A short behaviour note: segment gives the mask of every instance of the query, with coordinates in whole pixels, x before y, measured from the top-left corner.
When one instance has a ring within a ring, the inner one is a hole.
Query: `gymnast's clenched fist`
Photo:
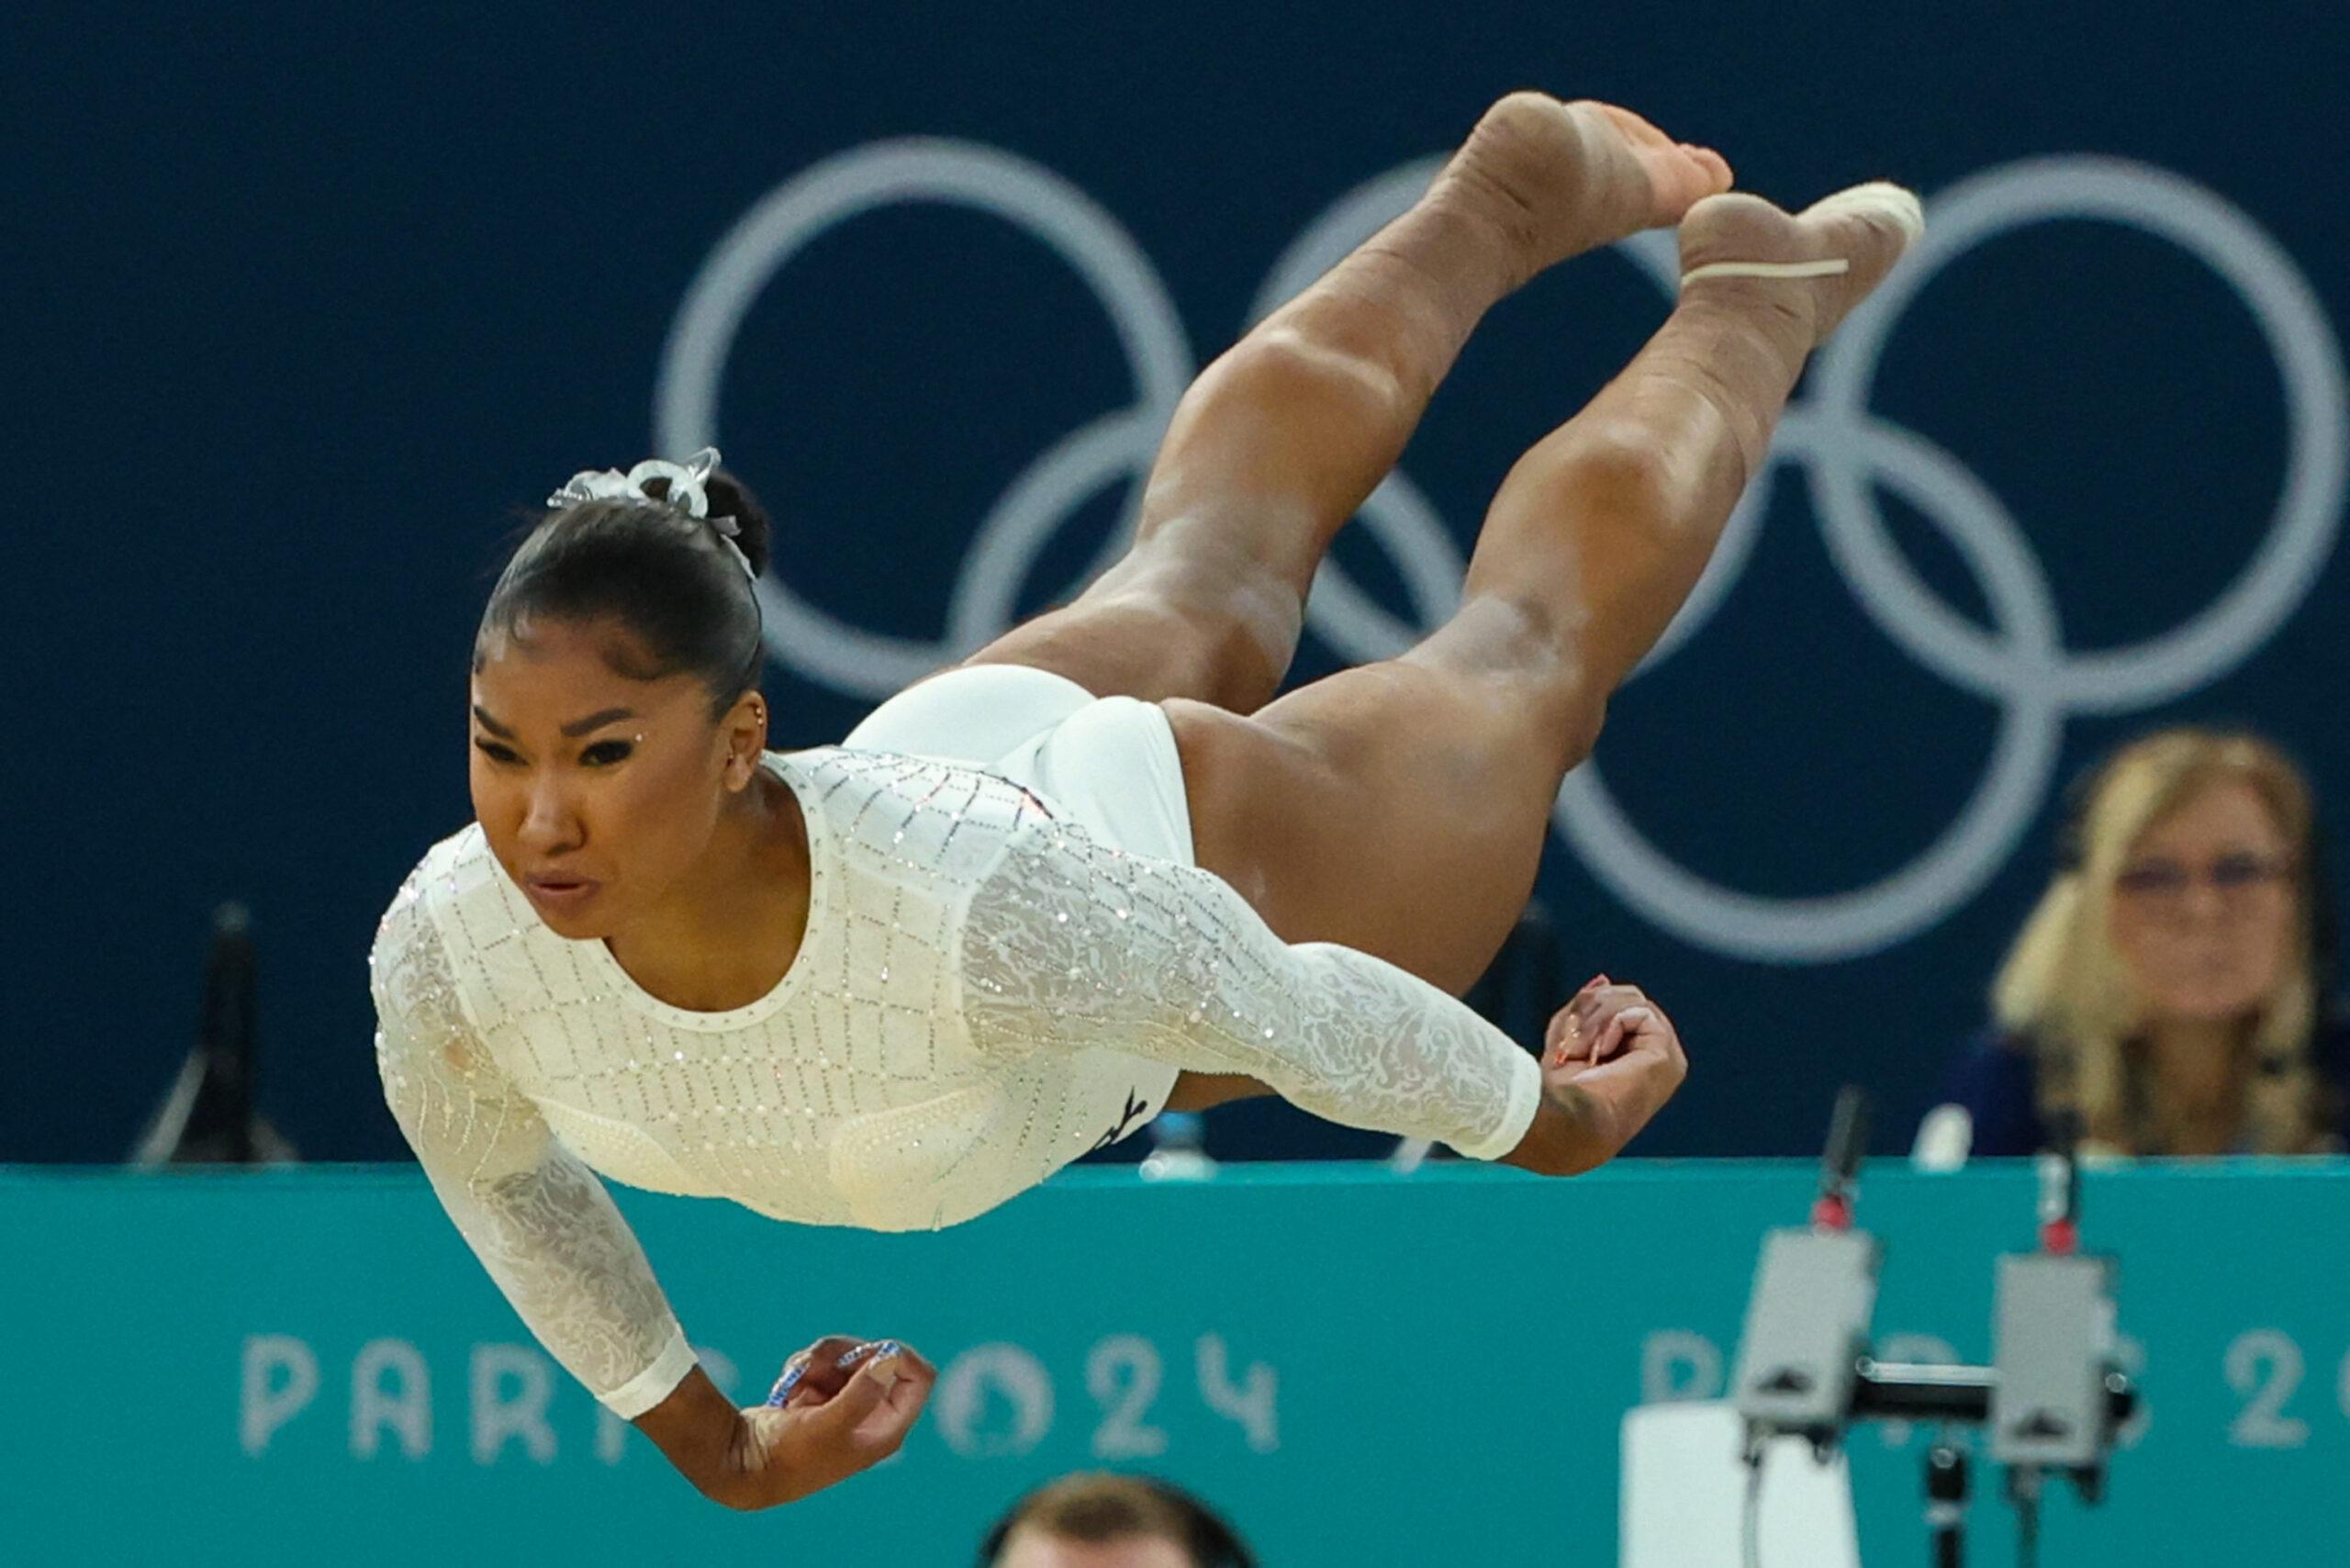
[[[1547,1031],[1542,1064],[1544,1100],[1528,1134],[1506,1161],[1545,1174],[1577,1175],[1616,1157],[1676,1092],[1687,1074],[1687,1059],[1675,1028],[1664,1013],[1637,986],[1613,983],[1603,974],[1596,977],[1555,1014]]]
[[[938,1376],[934,1365],[898,1339],[868,1340],[829,1335],[789,1358],[765,1405],[734,1411],[698,1365],[670,1398],[639,1420],[639,1425],[704,1495],[736,1509],[755,1510],[794,1501],[831,1486],[894,1455],[919,1417]]]

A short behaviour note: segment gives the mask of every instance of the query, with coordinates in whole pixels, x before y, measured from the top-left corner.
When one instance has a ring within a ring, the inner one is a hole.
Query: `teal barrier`
[[[412,1171],[326,1168],[245,1175],[134,1177],[0,1170],[0,1338],[12,1361],[0,1452],[7,1562],[673,1563],[723,1551],[787,1563],[959,1564],[1005,1501],[1041,1477],[1089,1465],[1143,1468],[1194,1487],[1229,1513],[1271,1564],[1612,1564],[1618,1420],[1638,1401],[1716,1393],[1729,1363],[1761,1232],[1803,1215],[1811,1174],[1796,1164],[1628,1164],[1567,1184],[1483,1170],[1243,1169],[1200,1185],[1143,1185],[1126,1172],[1075,1172],[969,1226],[907,1238],[782,1227],[719,1204],[622,1196],[689,1332],[739,1398],[755,1398],[785,1354],[824,1331],[905,1337],[946,1369],[930,1410],[897,1461],[800,1506],[744,1517],[700,1502],[642,1439],[605,1416],[532,1344]],[[2141,1361],[2146,1404],[2098,1509],[2059,1500],[2044,1527],[2044,1562],[2298,1565],[2345,1561],[2338,1492],[2350,1454],[2350,1167],[2240,1164],[2092,1175],[2085,1238],[2121,1255],[2121,1324]],[[1877,1321],[1880,1347],[1897,1356],[1986,1356],[1992,1255],[2031,1236],[2030,1174],[2004,1168],[1948,1177],[1872,1175],[1861,1217],[1890,1248]],[[1923,1562],[1917,1433],[1867,1429],[1852,1444],[1864,1552],[1872,1564]],[[2010,1561],[2005,1510],[1985,1496],[1973,1508],[1977,1562]]]

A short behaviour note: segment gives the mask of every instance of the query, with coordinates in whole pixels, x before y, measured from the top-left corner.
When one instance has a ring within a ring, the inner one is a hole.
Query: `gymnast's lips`
[[[524,890],[534,902],[547,907],[563,910],[575,909],[586,903],[600,890],[601,884],[595,880],[557,872],[538,872],[526,877],[523,882]]]

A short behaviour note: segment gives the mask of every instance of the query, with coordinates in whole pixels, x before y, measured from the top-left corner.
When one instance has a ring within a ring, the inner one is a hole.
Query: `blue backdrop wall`
[[[17,688],[0,1159],[109,1159],[126,1147],[189,1037],[207,911],[229,896],[252,904],[262,946],[266,1107],[308,1153],[366,1159],[400,1152],[374,1086],[363,958],[376,913],[422,847],[465,820],[461,709],[467,636],[511,517],[572,471],[711,436],[777,510],[778,744],[822,743],[937,654],[1064,594],[1112,535],[1147,436],[1187,372],[1395,201],[1494,95],[1522,84],[1622,100],[1732,156],[1747,186],[1792,203],[1881,174],[1927,193],[1937,236],[1891,299],[1817,368],[1700,625],[1622,696],[1592,777],[1571,785],[1541,893],[1560,921],[1570,984],[1598,969],[1648,984],[1679,1015],[1697,1065],[1649,1150],[1791,1152],[1811,1145],[1836,1081],[1877,1085],[1895,1130],[1920,1109],[2045,869],[2048,819],[2064,778],[2126,733],[2180,716],[2257,721],[2344,788],[2341,351],[2350,190],[2328,174],[2350,56],[2341,17],[2311,7],[1992,6],[1608,6],[988,7],[984,20],[925,9],[552,6],[329,13],[247,1],[195,18],[106,6],[12,8],[4,168],[15,507],[5,633]],[[1516,452],[1576,408],[1661,316],[1651,251],[1570,266],[1495,312],[1321,595],[1302,676],[1390,647],[1441,610],[1483,502]]]

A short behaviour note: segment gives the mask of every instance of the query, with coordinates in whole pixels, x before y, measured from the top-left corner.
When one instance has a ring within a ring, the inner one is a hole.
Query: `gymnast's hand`
[[[1614,1158],[1676,1092],[1686,1076],[1687,1059],[1671,1019],[1636,986],[1616,984],[1600,975],[1555,1015],[1547,1032],[1543,1062],[1545,1105],[1515,1162],[1550,1174],[1577,1174]]]
[[[798,1500],[878,1463],[897,1452],[923,1407],[937,1377],[936,1369],[917,1352],[895,1340],[866,1341],[831,1335],[789,1358],[767,1404],[744,1411],[733,1469],[756,1506]]]

